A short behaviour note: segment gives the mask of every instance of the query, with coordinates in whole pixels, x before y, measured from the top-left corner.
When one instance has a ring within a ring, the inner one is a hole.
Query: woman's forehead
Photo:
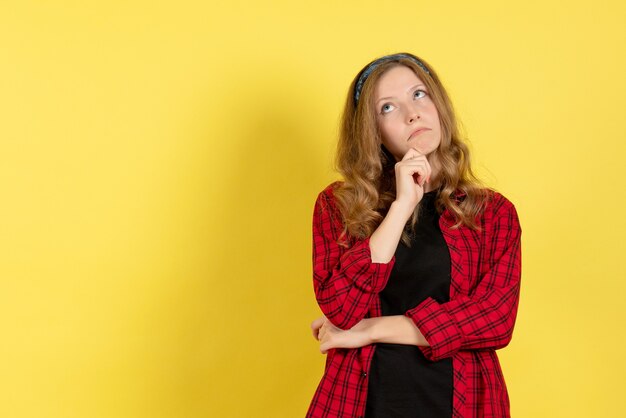
[[[422,85],[424,84],[420,78],[415,74],[413,70],[403,65],[395,66],[383,73],[376,83],[375,90],[375,97],[383,97],[388,95],[395,96],[395,95],[405,93],[413,87],[417,85]]]

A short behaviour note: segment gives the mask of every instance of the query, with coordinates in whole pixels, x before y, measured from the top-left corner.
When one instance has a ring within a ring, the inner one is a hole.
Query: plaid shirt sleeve
[[[315,204],[313,220],[313,263],[314,289],[317,301],[324,315],[336,326],[342,329],[349,329],[365,317],[377,295],[386,285],[395,261],[395,257],[387,263],[372,263],[369,245],[369,238],[361,240],[352,240],[348,249],[339,245],[337,241],[343,229],[342,215],[335,204],[332,189],[332,184],[319,194]]]
[[[469,249],[465,263],[477,263],[480,257],[485,257],[480,261],[488,266],[468,295],[457,295],[448,302],[440,303],[429,297],[405,314],[412,319],[431,346],[419,347],[426,357],[433,361],[452,356],[459,350],[497,349],[504,347],[510,342],[516,317],[519,297],[521,270],[521,230],[516,210],[513,204],[497,193],[491,204],[492,212],[482,220],[484,244],[476,244],[483,240],[467,240],[466,244],[474,247]]]

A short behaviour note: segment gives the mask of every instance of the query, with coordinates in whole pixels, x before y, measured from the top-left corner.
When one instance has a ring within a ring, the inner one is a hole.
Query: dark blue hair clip
[[[355,89],[354,98],[355,106],[357,105],[361,92],[363,85],[366,80],[376,67],[385,62],[399,59],[404,58],[409,59],[414,62],[418,65],[428,74],[430,74],[429,70],[427,69],[425,65],[413,56],[403,53],[388,55],[377,59],[367,66],[363,71],[360,76],[356,84]]]

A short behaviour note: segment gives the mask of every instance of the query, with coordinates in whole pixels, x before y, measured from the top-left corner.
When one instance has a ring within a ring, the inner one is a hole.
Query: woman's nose
[[[413,123],[420,118],[419,112],[417,109],[417,108],[411,106],[411,107],[408,108],[407,115],[407,122],[409,123]]]

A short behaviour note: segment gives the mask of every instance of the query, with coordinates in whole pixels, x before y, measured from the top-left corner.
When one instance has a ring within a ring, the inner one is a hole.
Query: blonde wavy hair
[[[490,191],[482,185],[471,169],[469,149],[462,139],[452,103],[436,72],[426,61],[414,55],[403,53],[418,59],[428,70],[428,74],[415,62],[408,58],[399,58],[382,62],[371,73],[362,86],[358,103],[354,99],[356,85],[360,75],[371,63],[363,68],[350,85],[343,113],[334,167],[345,179],[332,191],[343,218],[344,230],[339,242],[347,235],[363,239],[369,237],[383,220],[396,196],[395,171],[395,159],[382,143],[382,137],[377,124],[374,97],[375,86],[383,74],[395,66],[403,65],[411,69],[425,85],[437,109],[441,126],[441,139],[439,147],[429,156],[429,162],[440,169],[437,177],[430,180],[439,187],[435,203],[438,213],[448,209],[456,220],[453,229],[464,225],[474,230],[480,230],[476,218],[483,208]],[[409,247],[419,216],[420,206],[418,203],[400,239]]]

